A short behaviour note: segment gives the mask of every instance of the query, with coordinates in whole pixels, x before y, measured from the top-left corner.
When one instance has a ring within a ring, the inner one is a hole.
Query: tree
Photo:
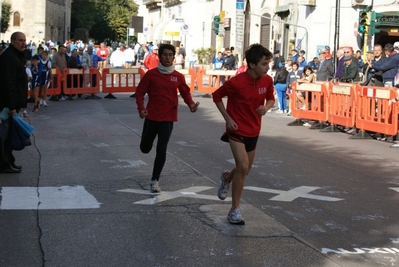
[[[120,40],[124,40],[126,36],[128,27],[130,23],[130,19],[132,15],[137,15],[138,7],[132,0],[108,0],[110,8],[107,14],[106,19],[110,28],[116,33],[116,38]]]
[[[11,13],[11,4],[7,2],[3,2],[2,4],[1,15],[1,32],[4,33],[6,32],[9,26],[10,17]]]

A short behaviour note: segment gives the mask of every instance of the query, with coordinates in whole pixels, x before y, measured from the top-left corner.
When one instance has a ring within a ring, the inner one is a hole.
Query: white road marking
[[[278,196],[276,196],[268,200],[277,201],[279,201],[290,202],[298,198],[305,198],[326,201],[340,201],[344,199],[316,195],[308,194],[311,192],[320,188],[321,187],[302,186],[286,191],[273,189],[263,188],[251,186],[245,186],[244,189],[261,192],[276,194],[278,194]]]
[[[399,192],[399,187],[391,187],[388,189],[391,189],[395,191]]]
[[[1,193],[2,199],[0,206],[0,210],[31,210],[60,209],[81,209],[100,208],[101,203],[96,200],[93,195],[87,192],[83,186],[62,186],[60,187],[2,187]]]
[[[176,142],[176,144],[187,147],[198,147],[198,145],[191,144],[184,141],[180,141]]]
[[[102,163],[116,163],[121,162],[126,164],[120,164],[114,165],[109,168],[113,169],[130,168],[136,168],[141,166],[142,165],[147,165],[146,163],[141,160],[122,159],[119,159],[115,160],[101,160]]]
[[[197,194],[199,192],[211,189],[213,187],[201,186],[195,186],[172,192],[164,191],[158,194],[152,193],[147,190],[127,189],[117,190],[118,192],[122,192],[140,194],[152,195],[155,197],[132,203],[134,204],[138,204],[151,205],[159,203],[165,201],[181,197],[185,197],[201,199],[215,200],[220,201],[218,197],[216,196]],[[231,198],[226,198],[225,201],[231,201]]]

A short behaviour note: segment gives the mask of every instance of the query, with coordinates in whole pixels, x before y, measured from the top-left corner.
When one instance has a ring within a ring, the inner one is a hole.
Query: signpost
[[[244,0],[236,0],[236,53],[241,56],[243,54],[244,38]]]

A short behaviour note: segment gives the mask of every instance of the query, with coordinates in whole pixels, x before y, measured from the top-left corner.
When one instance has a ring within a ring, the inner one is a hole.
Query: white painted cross
[[[164,191],[158,194],[152,193],[147,190],[128,189],[116,190],[119,192],[134,193],[138,194],[155,195],[155,197],[135,202],[132,204],[139,204],[150,205],[176,198],[183,197],[196,198],[201,199],[216,200],[220,201],[218,197],[209,195],[196,194],[199,192],[207,190],[213,187],[201,186],[195,186],[172,192]],[[231,201],[231,198],[226,198],[225,201]]]
[[[315,190],[319,189],[319,187],[303,186],[297,187],[293,189],[287,191],[279,190],[264,188],[249,186],[245,186],[244,189],[268,193],[278,194],[278,196],[276,196],[268,200],[279,201],[290,202],[298,198],[304,198],[320,200],[325,201],[339,201],[344,199],[335,198],[317,195],[313,195],[309,194],[311,192]]]

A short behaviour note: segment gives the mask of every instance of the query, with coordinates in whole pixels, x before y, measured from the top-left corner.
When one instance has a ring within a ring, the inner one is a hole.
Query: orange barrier
[[[136,89],[142,77],[144,76],[145,72],[143,69],[136,67],[132,68],[107,68],[103,69],[102,74],[102,92],[109,94],[104,98],[117,98],[111,94],[113,93],[132,93],[136,92]],[[111,83],[107,83],[107,79],[111,81]]]
[[[370,131],[390,135],[398,135],[398,107],[397,103],[393,104],[389,104],[389,100],[396,97],[396,92],[394,89],[382,87],[374,87],[357,85],[356,90],[357,99],[356,104],[357,108],[356,121],[356,127],[362,131]]]
[[[297,122],[301,119],[316,120],[320,122],[324,122],[328,121],[328,83],[322,83],[318,82],[314,83],[305,83],[299,84],[295,81],[292,85],[292,92],[290,96],[290,103],[291,115],[297,118]],[[302,105],[299,101],[297,97],[297,92],[304,92],[304,96],[306,104],[306,107],[302,109]],[[298,125],[300,124],[291,123],[288,125]]]
[[[225,71],[223,70],[199,70],[197,74],[197,78],[198,92],[205,93],[207,94],[212,93],[222,85],[223,79],[224,79],[228,80],[230,77],[235,76],[236,71],[234,70]],[[207,79],[204,78],[207,76]]]
[[[58,68],[53,68],[50,70],[51,72],[50,80],[51,78],[50,86],[47,90],[47,96],[55,96],[61,94],[61,85],[63,77],[63,76],[61,72]],[[32,96],[31,95],[31,90],[28,90],[28,97]]]
[[[86,70],[82,69],[81,70],[77,69],[63,69],[63,76],[62,85],[63,83],[64,94],[68,95],[77,94],[96,94],[100,92],[100,74],[98,70],[99,69],[91,68]]]
[[[356,95],[355,91],[356,89],[356,85],[347,83],[340,83],[334,84],[330,83],[329,90],[329,97],[328,106],[329,104],[328,120],[331,124],[335,125],[335,124],[343,126],[352,128],[355,126],[356,110]]]
[[[194,92],[196,86],[198,82],[197,76],[197,72],[192,68],[188,69],[176,69],[176,71],[177,71],[185,76],[186,83],[189,85],[191,94],[193,92]],[[189,81],[186,76],[189,76]]]

